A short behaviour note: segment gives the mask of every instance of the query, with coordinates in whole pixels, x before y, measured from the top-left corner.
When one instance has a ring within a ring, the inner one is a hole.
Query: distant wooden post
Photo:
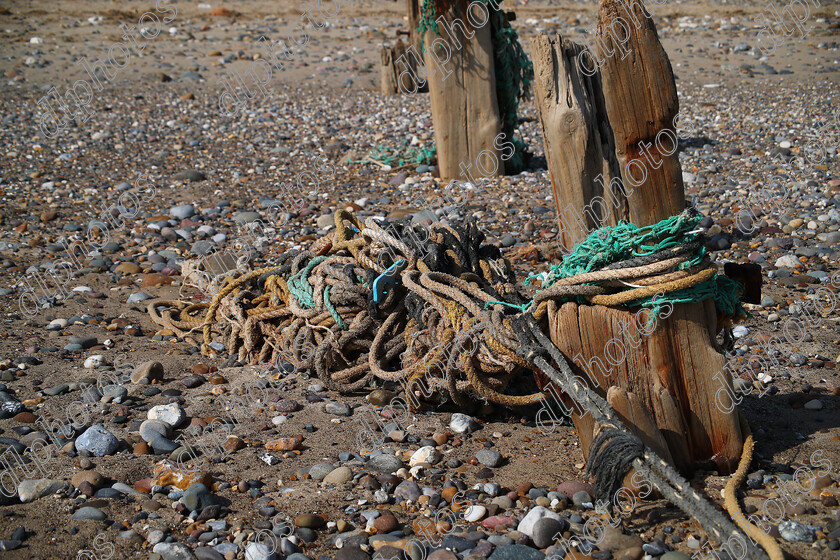
[[[409,55],[403,58],[398,66],[397,61],[406,53],[407,47],[413,47],[413,52],[418,54],[422,52],[421,37],[418,30],[421,13],[421,0],[407,0],[408,31],[398,31],[397,41],[393,47],[382,47],[380,52],[381,60],[381,92],[386,95],[393,95],[412,91],[413,85],[408,74],[404,74],[402,78],[403,84],[400,88],[400,74],[409,69],[409,74],[417,72],[414,56]],[[399,39],[402,34],[408,35],[408,45]],[[417,91],[425,91],[424,87]]]
[[[419,24],[420,24],[422,0],[407,0],[409,37],[409,44],[414,47],[415,52],[420,53],[422,52],[421,36],[418,30]]]
[[[399,82],[400,78],[400,70],[398,69],[397,60],[405,53],[406,47],[405,43],[397,38],[396,44],[392,47],[381,46],[381,93],[388,95],[394,95],[402,92],[401,91]],[[408,88],[410,84],[404,84],[403,88]]]
[[[636,0],[629,10],[617,0],[601,0],[598,10],[598,48],[589,56],[582,47],[560,37],[539,36],[531,43],[535,73],[535,96],[545,140],[545,150],[561,229],[559,241],[569,250],[598,225],[614,225],[620,219],[647,226],[686,209],[673,122],[679,107],[672,67],[658,39],[653,22]],[[709,301],[675,305],[672,313],[650,335],[638,334],[633,312],[599,306],[579,306],[570,302],[549,312],[550,337],[584,380],[587,372],[601,385],[599,390],[627,424],[646,444],[686,474],[691,474],[699,461],[713,460],[724,474],[735,469],[744,443],[736,412],[729,415],[717,409],[714,400],[721,386],[731,390],[729,375],[715,376],[724,369],[725,359],[714,341],[716,318],[713,302]],[[572,415],[586,456],[593,437],[593,420]],[[617,357],[619,343],[627,355],[615,366],[606,356]]]
[[[440,35],[427,28],[423,40],[425,48],[424,58],[428,80],[440,178],[469,180],[468,173],[474,178],[497,176],[504,173],[504,163],[493,141],[502,129],[496,93],[496,80],[490,22],[475,28],[468,21],[481,21],[481,16],[467,16],[468,0],[440,0],[435,2],[438,17],[443,16],[446,25],[440,25]],[[469,39],[451,23],[457,18],[473,36]]]

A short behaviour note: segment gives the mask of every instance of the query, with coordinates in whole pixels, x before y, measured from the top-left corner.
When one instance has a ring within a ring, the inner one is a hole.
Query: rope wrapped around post
[[[438,400],[450,399],[463,406],[473,399],[513,407],[541,402],[545,394],[509,394],[509,382],[519,374],[539,369],[605,428],[595,441],[587,467],[595,479],[599,499],[615,490],[630,467],[640,471],[666,497],[703,525],[720,543],[741,532],[707,502],[682,477],[627,430],[605,399],[576,379],[563,355],[537,324],[550,306],[562,301],[651,308],[655,316],[663,300],[653,295],[665,293],[665,300],[676,302],[709,299],[731,312],[742,312],[733,283],[723,282],[705,251],[704,239],[696,227],[702,216],[692,209],[644,229],[625,223],[595,231],[572,253],[539,277],[542,285],[530,301],[517,288],[511,266],[497,247],[484,244],[485,238],[473,219],[459,225],[435,223],[427,229],[410,225],[408,219],[393,221],[368,219],[363,223],[347,211],[335,212],[336,230],[315,244],[316,251],[287,251],[276,263],[227,280],[210,303],[188,305],[178,302],[151,303],[148,308],[152,320],[183,335],[200,328],[204,338],[202,353],[213,354],[212,331],[226,333],[228,354],[237,354],[240,361],[293,361],[298,368],[313,371],[328,389],[344,393],[355,392],[375,384],[401,383],[409,403],[420,402],[413,388],[424,382]],[[381,303],[374,301],[373,282],[400,259],[408,263]],[[750,560],[766,558],[759,549],[747,547]]]

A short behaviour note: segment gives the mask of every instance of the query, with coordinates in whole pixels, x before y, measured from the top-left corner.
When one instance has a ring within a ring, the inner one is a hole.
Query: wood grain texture
[[[535,98],[544,137],[546,156],[560,224],[559,241],[568,251],[598,225],[615,225],[621,218],[639,225],[649,225],[682,211],[686,205],[673,125],[679,107],[673,71],[667,56],[659,41],[655,27],[638,0],[629,7],[617,0],[601,0],[598,10],[598,29],[593,48],[589,49],[561,37],[540,34],[531,41],[531,49],[535,72]]]
[[[381,73],[380,88],[381,93],[385,95],[394,95],[399,93],[398,80],[397,82],[398,74],[396,67],[396,61],[402,53],[400,49],[401,42],[398,41],[397,45],[393,47],[382,46],[380,52],[381,64],[380,69]]]
[[[725,358],[718,350],[707,324],[714,312],[714,302],[707,300],[699,303],[675,305],[671,314],[660,321],[652,331],[646,330],[646,316],[628,311],[600,306],[581,306],[568,302],[549,315],[549,332],[552,340],[568,360],[574,373],[588,385],[613,403],[622,420],[650,447],[686,475],[692,475],[698,461],[714,461],[723,474],[731,472],[737,465],[743,445],[743,439],[736,415],[723,413],[715,407],[715,393],[721,387],[714,376],[724,366]],[[583,452],[587,457],[593,436],[594,423],[591,417],[573,414],[573,420],[580,435]],[[616,389],[611,397],[606,389]]]
[[[424,38],[425,51],[424,56],[428,80],[440,177],[444,180],[455,179],[467,180],[459,165],[470,166],[474,178],[496,176],[504,174],[504,164],[492,141],[502,129],[496,94],[494,62],[490,24],[473,30],[474,34],[470,40],[457,31],[455,39],[442,28],[439,35],[427,29]],[[443,15],[448,23],[456,16],[466,23],[465,15],[468,4],[465,0],[446,2],[447,9],[442,12],[438,2],[438,16]],[[486,170],[492,170],[492,161],[496,162],[494,173],[482,173],[478,168],[477,161],[482,151],[489,152],[481,158]],[[432,54],[432,48],[436,52],[437,59]]]
[[[406,0],[407,2],[409,44],[414,47],[415,52],[420,53],[422,52],[421,40],[421,35],[418,30],[421,14],[421,0]]]
[[[612,135],[604,108],[599,75],[587,76],[578,69],[576,59],[584,47],[565,39],[540,34],[531,41],[531,52],[535,70],[534,93],[543,133],[545,152],[560,223],[560,242],[567,248],[574,246],[586,236],[586,231],[597,227],[602,223],[595,218],[604,218],[602,224],[615,225],[619,219],[628,216],[626,197],[611,198],[611,193],[605,196],[604,185],[610,185],[612,178],[620,176],[618,168],[607,156],[611,151]],[[596,195],[610,201],[606,215],[580,212]],[[572,215],[580,215],[581,220],[572,219]],[[571,205],[575,213],[566,210]]]
[[[603,63],[600,69],[606,109],[612,131],[615,150],[625,187],[633,183],[628,176],[628,164],[632,159],[640,162],[647,171],[646,179],[629,198],[629,221],[639,225],[647,225],[681,212],[686,207],[681,172],[676,151],[667,156],[657,150],[655,140],[660,131],[673,128],[673,120],[680,109],[673,71],[668,57],[660,42],[653,22],[639,1],[631,4],[617,0],[601,0],[598,9],[598,45]],[[653,146],[647,149],[649,156],[643,156],[641,152],[647,144]],[[672,148],[669,142],[665,152]],[[629,38],[624,34],[629,29]]]

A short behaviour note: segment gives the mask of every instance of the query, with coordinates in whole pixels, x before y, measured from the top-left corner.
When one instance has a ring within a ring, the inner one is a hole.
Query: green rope
[[[548,288],[560,279],[589,272],[615,262],[655,253],[674,246],[694,241],[699,234],[691,233],[702,218],[701,214],[687,211],[649,226],[640,227],[622,220],[615,226],[605,226],[594,231],[571,253],[563,257],[561,264],[551,266],[546,273],[527,276],[524,282],[529,285],[532,279],[542,279],[541,289]],[[710,279],[695,286],[662,295],[642,298],[625,303],[622,307],[645,307],[651,309],[648,326],[650,322],[658,318],[663,307],[668,304],[696,302],[712,298],[718,311],[727,316],[736,317],[748,315],[740,301],[742,286],[728,277],[716,275]],[[700,264],[708,251],[702,245],[676,269],[684,270]],[[584,301],[580,296],[570,296],[565,300]],[[596,285],[600,282],[591,282],[586,285]]]
[[[563,257],[561,265],[552,265],[546,275],[533,275],[526,278],[526,283],[533,278],[545,278],[542,287],[548,287],[560,279],[592,271],[611,263],[657,252],[679,244],[695,241],[698,234],[689,234],[702,219],[702,215],[684,212],[648,226],[639,227],[622,219],[617,226],[604,226],[594,231],[571,253]],[[701,247],[695,255],[689,266],[699,263],[705,253],[705,248]]]
[[[738,317],[748,315],[740,301],[739,297],[743,288],[735,281],[725,276],[716,275],[710,279],[695,286],[666,294],[659,298],[644,298],[626,303],[624,307],[634,307],[639,306],[652,309],[646,330],[651,327],[651,323],[660,316],[661,308],[666,304],[697,302],[712,298],[718,311],[727,316]]]
[[[356,162],[348,158],[348,163],[363,163],[367,160],[375,160],[393,167],[402,167],[406,165],[418,165],[422,164],[429,165],[436,163],[436,147],[432,146],[428,148],[416,148],[408,145],[408,141],[404,141],[401,147],[393,147],[382,143],[375,148],[364,158]]]
[[[324,303],[326,308],[334,319],[339,327],[343,330],[347,330],[350,328],[331,303],[329,299],[330,287],[329,285],[324,288]]]
[[[511,26],[502,10],[493,10],[491,17],[491,37],[493,45],[497,100],[502,123],[501,127],[506,139],[510,140],[515,148],[513,156],[505,164],[505,171],[509,174],[518,174],[529,166],[531,156],[526,145],[521,139],[513,136],[518,124],[518,113],[519,101],[528,95],[534,76],[532,63],[528,58],[519,42],[518,35]]]
[[[419,20],[419,25],[417,29],[420,34],[422,52],[425,52],[425,46],[423,40],[426,30],[431,29],[436,35],[440,35],[438,26],[435,20],[436,16],[436,8],[433,0],[424,0],[421,9],[421,16]]]
[[[312,259],[303,270],[288,279],[287,285],[291,295],[302,309],[312,309],[315,305],[313,297],[313,290],[312,285],[306,280],[313,269],[328,257],[323,255]]]
[[[484,303],[484,310],[495,304],[500,304],[512,308],[519,310],[521,312],[525,312],[532,304],[532,302],[529,302],[519,305],[501,301],[490,300]]]

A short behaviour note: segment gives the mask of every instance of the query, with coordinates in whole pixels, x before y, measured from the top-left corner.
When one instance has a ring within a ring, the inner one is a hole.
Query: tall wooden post
[[[531,43],[535,73],[535,96],[545,141],[545,149],[561,230],[559,240],[567,250],[584,238],[590,229],[625,219],[637,225],[649,225],[685,210],[685,200],[673,123],[679,107],[672,67],[658,39],[653,22],[639,1],[601,0],[598,9],[598,44],[590,54],[583,47],[561,38],[540,35]],[[625,422],[648,446],[686,474],[691,474],[699,461],[712,460],[724,474],[733,471],[737,464],[743,443],[737,412],[726,414],[714,405],[719,389],[731,391],[731,380],[723,368],[725,360],[715,341],[716,314],[712,301],[701,302],[675,305],[672,313],[651,334],[640,334],[632,311],[570,303],[549,310],[549,335],[583,380],[589,375],[600,385],[598,389]],[[573,417],[586,455],[596,429],[590,418]],[[616,366],[607,356],[616,357],[619,344],[626,354]]]
[[[443,23],[439,25],[439,34],[428,28],[423,38],[425,50],[424,58],[428,80],[440,178],[469,180],[468,173],[475,177],[489,177],[504,174],[504,163],[493,141],[502,128],[496,94],[496,81],[490,22],[475,28],[468,21],[481,21],[475,16],[467,18],[468,0],[437,0],[435,4],[437,12],[436,18],[443,16]],[[468,38],[459,30],[463,25],[472,36]],[[451,26],[457,18],[459,26]]]

